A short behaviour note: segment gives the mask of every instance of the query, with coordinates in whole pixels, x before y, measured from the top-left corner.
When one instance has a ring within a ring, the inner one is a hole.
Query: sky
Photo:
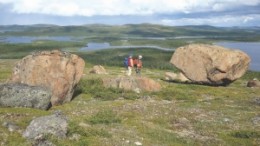
[[[191,25],[207,25],[228,27],[235,26],[260,26],[260,0],[0,0],[0,25],[9,25],[16,24],[21,25],[42,24],[71,25],[100,24],[118,25],[148,23],[174,26]]]

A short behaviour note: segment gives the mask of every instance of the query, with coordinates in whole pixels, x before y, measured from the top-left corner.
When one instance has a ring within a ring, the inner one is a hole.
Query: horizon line
[[[38,26],[36,25],[41,26],[39,25],[46,26],[58,26],[62,27],[71,26],[85,26],[96,25],[113,26],[118,26],[135,25],[153,25],[158,26],[175,27],[180,27],[197,26],[214,27],[221,27],[226,28],[237,27],[241,28],[256,27],[260,27],[260,26],[255,26],[257,25],[251,26],[241,26],[237,25],[231,26],[225,26],[209,25],[205,24],[195,25],[197,24],[189,25],[168,25],[164,24],[148,23],[134,23],[118,24],[113,24],[97,23],[92,23],[82,24],[64,25],[48,23],[37,23],[33,24],[6,24],[4,25],[0,24],[0,26]]]

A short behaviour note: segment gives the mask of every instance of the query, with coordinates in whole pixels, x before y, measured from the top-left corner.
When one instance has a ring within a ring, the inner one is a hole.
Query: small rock
[[[56,146],[54,144],[47,140],[42,136],[43,137],[38,138],[40,139],[35,139],[35,141],[31,144],[34,146]]]
[[[142,143],[137,141],[136,143],[135,141],[135,145],[140,146],[142,146]]]
[[[251,101],[255,104],[259,105],[260,107],[260,97],[258,97],[252,100],[254,101]]]
[[[183,124],[189,124],[190,122],[187,118],[183,117],[179,119],[179,122]]]
[[[148,95],[145,95],[141,97],[141,99],[146,100],[150,100],[152,98]]]
[[[102,79],[103,83],[104,86],[110,88],[120,88],[126,90],[131,90],[137,93],[139,93],[142,91],[150,91],[154,92],[159,91],[161,90],[161,86],[160,83],[152,79],[145,77],[119,77],[115,78],[104,78]]]
[[[134,91],[134,92],[138,94],[142,91],[138,88],[135,88]]]
[[[108,74],[104,67],[100,65],[97,65],[93,66],[93,67],[89,73],[96,74]]]
[[[81,137],[81,135],[79,134],[74,134],[68,139],[73,140],[79,141],[79,140]]]
[[[189,82],[191,81],[184,75],[184,74],[180,72],[180,73],[166,72],[165,75],[165,80],[174,81],[183,82],[181,83]]]
[[[259,116],[252,118],[252,123],[255,125],[260,125],[260,116]]]
[[[247,86],[248,87],[260,87],[260,82],[257,78],[253,78],[255,79],[248,81]]]
[[[15,123],[11,122],[5,122],[1,125],[4,127],[8,128],[9,131],[12,132],[16,131],[20,129]]]
[[[224,122],[229,122],[231,120],[228,118],[224,118]]]

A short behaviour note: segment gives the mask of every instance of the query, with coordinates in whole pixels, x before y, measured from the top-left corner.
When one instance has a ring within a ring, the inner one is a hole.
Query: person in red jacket
[[[137,75],[141,75],[142,62],[141,58],[142,60],[142,55],[139,55],[137,59],[135,61],[135,70]]]
[[[129,77],[132,73],[132,68],[134,65],[132,56],[131,54],[128,58],[128,67],[127,74]]]

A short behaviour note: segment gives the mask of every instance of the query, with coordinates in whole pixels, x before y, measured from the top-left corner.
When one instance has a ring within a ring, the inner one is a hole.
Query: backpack
[[[128,59],[127,56],[124,60],[124,62],[123,62],[125,67],[128,67]]]

